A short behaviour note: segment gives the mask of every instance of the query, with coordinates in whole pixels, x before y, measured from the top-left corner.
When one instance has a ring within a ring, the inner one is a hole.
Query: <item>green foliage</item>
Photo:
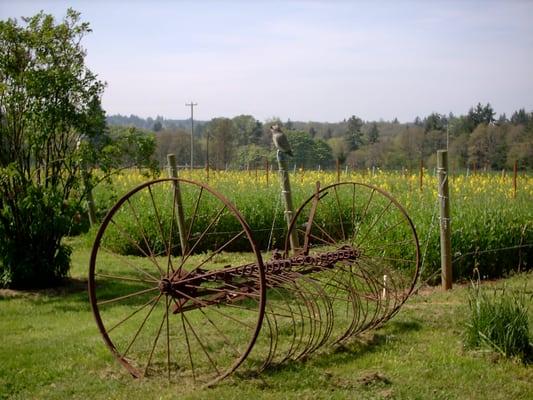
[[[155,134],[140,130],[134,127],[125,128],[119,127],[112,127],[110,130],[110,139],[108,144],[102,151],[111,155],[107,164],[108,169],[111,165],[115,168],[124,167],[129,167],[148,168],[155,174],[158,170],[158,163],[154,156],[153,157],[156,147]],[[101,165],[101,162],[96,165]]]
[[[97,167],[106,173],[127,163],[157,168],[151,157],[155,147],[155,139],[134,129],[109,135],[100,101],[104,85],[85,65],[86,50],[80,45],[83,37],[91,31],[88,23],[81,22],[79,13],[69,8],[63,21],[56,22],[53,16],[41,12],[30,18],[23,18],[23,25],[12,19],[0,22],[0,210],[2,214],[0,221],[0,263],[2,267],[2,285],[39,286],[54,284],[66,275],[68,268],[69,250],[61,244],[61,237],[80,229],[80,203],[95,182],[91,177],[91,170]]]
[[[207,127],[210,142],[209,157],[209,162],[217,168],[220,169],[225,169],[227,164],[231,162],[234,148],[233,145],[235,138],[234,124],[232,120],[227,118],[213,118],[210,122]]]
[[[363,144],[362,133],[361,129],[363,125],[363,121],[359,118],[353,115],[348,119],[347,129],[344,135],[345,142],[348,146],[349,150],[356,150]]]
[[[310,168],[316,168],[319,164],[323,168],[331,165],[333,160],[332,157],[332,151],[329,145],[325,142],[321,140],[314,141],[309,134],[303,131],[288,131],[287,136],[294,155],[289,161],[299,167]]]
[[[79,13],[69,9],[64,20],[57,24],[52,16],[42,12],[33,17],[23,19],[25,25],[21,26],[14,20],[0,21],[0,73],[1,85],[0,108],[0,208],[2,215],[0,222],[0,262],[2,266],[2,285],[19,286],[42,286],[57,283],[68,272],[69,250],[61,244],[61,238],[69,232],[74,206],[74,198],[80,195],[80,168],[83,164],[80,142],[82,137],[99,144],[104,133],[105,117],[100,105],[100,96],[104,86],[84,64],[85,51],[79,43],[90,30],[88,24],[80,22]]]
[[[11,192],[0,210],[0,261],[0,286],[21,287],[46,287],[60,283],[67,275],[69,268],[69,258],[71,251],[69,247],[61,243],[61,238],[69,233],[72,220],[75,215],[75,204],[65,203],[57,191],[31,185],[25,190],[23,195],[15,195]],[[10,178],[16,180],[21,178],[15,175]]]
[[[530,361],[533,354],[533,344],[531,343],[528,320],[528,305],[531,301],[531,297],[525,289],[516,291],[504,289],[500,291],[494,290],[491,295],[488,289],[484,289],[477,284],[473,284],[469,297],[470,318],[466,325],[465,336],[465,343],[468,348],[487,347],[507,357],[516,357],[525,362]]]
[[[373,122],[367,134],[367,140],[368,144],[373,144],[379,141],[379,129],[377,125],[377,123]]]

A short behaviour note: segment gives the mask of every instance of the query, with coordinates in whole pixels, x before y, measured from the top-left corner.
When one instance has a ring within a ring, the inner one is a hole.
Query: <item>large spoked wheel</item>
[[[331,303],[334,321],[331,337],[334,342],[342,341],[362,331],[378,326],[394,315],[413,290],[419,274],[420,263],[418,238],[413,223],[404,209],[391,195],[376,187],[362,183],[344,182],[318,189],[295,213],[287,236],[285,248],[286,256],[290,253],[290,235],[296,232],[299,244],[298,254],[317,255],[344,248],[354,249],[357,255],[354,260],[344,260],[322,267],[317,267],[311,277],[322,286]]]
[[[141,185],[122,197],[106,216],[96,236],[90,260],[89,283],[90,301],[97,324],[105,342],[119,362],[135,377],[150,375],[165,375],[171,380],[193,385],[211,385],[233,372],[246,358],[254,345],[262,324],[265,306],[265,277],[261,255],[253,240],[249,226],[231,203],[221,195],[204,185],[187,180],[170,178],[152,181]],[[235,268],[234,260],[243,268]]]

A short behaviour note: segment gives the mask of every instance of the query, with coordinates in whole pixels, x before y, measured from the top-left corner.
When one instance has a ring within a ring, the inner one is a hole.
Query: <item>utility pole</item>
[[[193,164],[194,166],[193,157],[194,153],[193,146],[194,142],[193,138],[194,132],[194,107],[198,105],[198,104],[191,101],[190,103],[186,103],[185,106],[189,107],[190,105],[191,111],[191,162],[190,166],[191,172],[193,169]]]

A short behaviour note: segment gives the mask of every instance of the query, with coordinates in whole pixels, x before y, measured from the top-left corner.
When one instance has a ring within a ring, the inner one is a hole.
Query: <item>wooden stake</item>
[[[441,261],[441,271],[442,287],[444,290],[448,290],[452,288],[452,274],[451,251],[451,239],[450,216],[450,208],[448,180],[448,154],[447,150],[438,150],[437,155],[438,169],[437,167],[438,177],[438,188],[440,208],[440,239]]]
[[[340,181],[340,164],[339,159],[336,159],[336,167],[337,179],[337,183],[341,182]]]
[[[423,161],[421,158],[420,163],[419,181],[419,187],[421,192],[423,189]]]
[[[513,174],[513,198],[516,198],[517,190],[517,180],[518,166],[518,162],[516,159],[514,163]]]
[[[269,185],[269,163],[268,159],[265,159],[265,163],[266,179],[266,183],[268,187]]]
[[[288,168],[287,156],[283,153],[278,150],[277,153],[277,158],[278,162],[282,193],[284,198],[285,208],[285,217],[288,228],[289,227],[294,213],[293,208],[290,184]],[[294,253],[299,247],[298,237],[296,229],[293,229],[291,233],[289,238],[292,252]]]
[[[178,180],[173,182],[174,190],[174,194],[175,202],[174,206],[176,209],[175,217],[179,232],[180,242],[182,251],[182,255],[184,255],[188,249],[188,245],[187,240],[182,200],[181,193],[179,184]],[[178,178],[177,167],[176,162],[176,158],[174,154],[167,154],[168,167],[168,171],[169,177],[174,178]]]

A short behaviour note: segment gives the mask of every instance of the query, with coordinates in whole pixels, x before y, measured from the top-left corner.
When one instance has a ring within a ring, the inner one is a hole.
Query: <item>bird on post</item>
[[[270,129],[275,147],[281,152],[288,154],[292,157],[293,155],[289,142],[285,134],[281,131],[281,127],[277,124],[276,124],[272,126],[271,125]]]

